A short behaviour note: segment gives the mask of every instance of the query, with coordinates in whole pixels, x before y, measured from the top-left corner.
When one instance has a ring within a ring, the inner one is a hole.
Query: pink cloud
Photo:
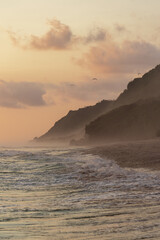
[[[105,41],[108,34],[106,30],[101,28],[97,28],[93,29],[93,30],[89,32],[88,36],[83,38],[85,44],[88,44],[94,42],[98,42]]]
[[[30,41],[29,43],[30,47],[38,49],[64,49],[68,47],[71,44],[73,36],[71,31],[69,27],[66,25],[57,20],[51,20],[50,22],[49,20],[50,29],[47,33],[40,37],[33,35],[31,36]]]
[[[30,36],[20,36],[14,32],[9,30],[7,32],[13,44],[24,49],[48,50],[60,50],[69,49],[75,45],[75,44],[84,45],[93,43],[98,42],[102,42],[106,40],[106,36],[109,37],[109,36],[106,30],[98,27],[96,27],[90,31],[87,35],[88,36],[77,36],[73,34],[69,26],[60,22],[59,20],[54,19],[48,21],[49,29],[48,31],[41,36],[32,35]]]
[[[160,60],[160,48],[159,48],[152,44],[144,41],[125,41],[120,44],[116,43],[110,38],[109,40],[102,44],[97,44],[94,46],[90,47],[89,51],[83,55],[83,57],[77,61],[78,64],[89,69],[94,72],[105,73],[135,73],[138,69],[145,70],[148,68],[158,64]]]
[[[48,21],[48,26],[49,24],[50,28],[44,35],[40,36],[32,35],[29,37],[19,37],[16,33],[11,31],[7,31],[12,42],[16,45],[26,49],[30,49],[45,50],[52,49],[56,50],[67,49],[72,43],[73,40],[74,42],[74,37],[69,27],[66,25],[55,19],[53,20]]]
[[[0,81],[0,106],[11,108],[22,108],[31,107],[44,106],[48,104],[44,99],[45,94],[46,96],[47,91],[46,87],[42,84],[41,83],[29,82],[9,82],[1,80]]]

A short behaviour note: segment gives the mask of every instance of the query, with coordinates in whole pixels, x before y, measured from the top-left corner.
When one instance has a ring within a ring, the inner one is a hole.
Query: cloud
[[[89,32],[88,36],[83,38],[84,42],[84,43],[88,44],[94,42],[98,42],[105,41],[106,39],[107,33],[105,29],[99,28],[95,28],[95,29]]]
[[[89,32],[87,36],[77,36],[73,34],[69,26],[65,25],[58,20],[54,19],[47,22],[50,28],[49,29],[46,33],[41,36],[32,35],[30,36],[20,36],[14,32],[10,30],[5,31],[8,33],[8,34],[13,44],[24,49],[48,50],[62,50],[70,48],[77,44],[82,45],[80,44],[84,45],[97,42],[101,42],[106,40],[106,35],[107,37],[109,36],[106,30],[99,27],[96,27]]]
[[[32,35],[30,41],[30,45],[32,48],[43,49],[64,49],[68,47],[72,40],[73,35],[70,29],[67,25],[61,23],[60,21],[56,20],[51,20],[53,21],[49,21],[50,29],[46,34],[41,37],[39,37]]]
[[[48,104],[47,103],[44,99],[44,97],[46,93],[45,87],[40,83],[28,82],[8,82],[1,80],[0,81],[0,106],[11,108],[23,108],[31,106],[32,107],[40,106],[44,106]]]
[[[128,30],[124,27],[126,26],[121,25],[117,23],[117,24],[114,25],[116,31],[120,33],[124,32],[128,32]]]
[[[111,39],[102,44],[97,44],[94,46],[90,47],[89,51],[82,56],[82,58],[77,61],[78,64],[89,69],[94,72],[105,73],[105,74],[112,73],[112,74],[117,73],[124,73],[122,74],[134,73],[139,70],[143,71],[155,65],[159,64],[160,58],[160,48],[159,48],[152,44],[144,41],[124,41],[120,44],[118,44]]]
[[[63,24],[59,21],[55,19],[53,20],[48,21],[48,26],[49,24],[50,28],[44,35],[40,36],[32,35],[29,37],[18,37],[16,33],[11,31],[7,31],[12,42],[16,45],[26,49],[32,49],[45,50],[52,49],[56,50],[67,49],[72,43],[73,40],[74,42],[74,37],[70,29],[67,25]]]
[[[31,107],[39,107],[56,104],[54,101],[63,103],[75,101],[84,102],[88,103],[89,102],[95,102],[99,101],[103,99],[115,99],[124,87],[126,82],[122,78],[121,81],[113,78],[108,81],[105,79],[98,79],[94,82],[92,78],[87,78],[86,81],[74,83],[72,82],[62,82],[58,84],[52,83],[47,83],[41,84],[43,83],[29,82],[7,82],[0,79],[0,106],[8,108],[19,108],[19,109]]]

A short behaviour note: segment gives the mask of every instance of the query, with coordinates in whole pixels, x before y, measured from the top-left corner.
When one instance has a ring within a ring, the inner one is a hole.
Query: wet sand
[[[115,161],[120,167],[133,168],[147,168],[153,170],[160,170],[160,139],[156,139],[152,140],[140,141],[131,142],[127,142],[109,143],[105,145],[97,146],[86,151],[90,153],[101,156],[101,157],[108,158]]]

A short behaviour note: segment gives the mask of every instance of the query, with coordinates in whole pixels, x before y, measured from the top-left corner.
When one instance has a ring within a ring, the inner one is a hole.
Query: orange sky
[[[0,132],[0,144],[3,145],[10,143],[21,143],[29,140],[44,133],[61,117],[71,109],[75,109],[95,103],[103,99],[114,99],[126,87],[127,83],[139,73],[143,73],[156,65],[160,63],[159,21],[160,17],[160,1],[156,0],[107,0],[84,0],[80,1],[76,0],[26,0],[5,0],[0,5],[0,50],[1,54],[0,63],[0,113],[1,117]],[[95,76],[98,80],[96,82],[92,80]]]

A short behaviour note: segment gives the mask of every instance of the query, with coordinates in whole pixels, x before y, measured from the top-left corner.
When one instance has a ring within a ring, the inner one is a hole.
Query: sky
[[[103,99],[115,99],[127,86],[128,82],[135,78],[140,76],[160,63],[160,39],[159,35],[160,29],[160,0],[154,0],[45,0],[2,0],[0,4],[0,100],[0,145],[26,142],[45,133],[53,124],[70,110],[74,110],[88,105],[92,105]]]

